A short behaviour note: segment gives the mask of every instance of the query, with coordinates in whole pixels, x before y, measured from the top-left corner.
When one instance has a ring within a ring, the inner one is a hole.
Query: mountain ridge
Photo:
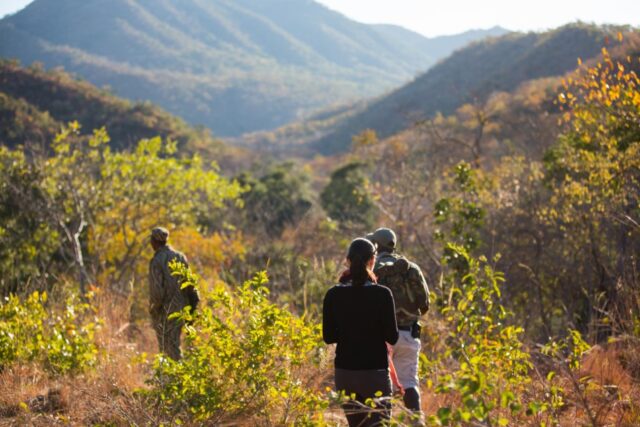
[[[355,22],[314,1],[290,0],[220,0],[214,3],[203,0],[88,0],[79,4],[71,0],[36,0],[20,12],[0,20],[0,56],[15,58],[26,64],[39,60],[49,67],[61,66],[99,86],[108,85],[119,95],[134,100],[149,100],[195,124],[205,124],[221,136],[231,136],[252,131],[277,127],[329,105],[378,94],[409,79],[435,62],[443,52],[460,46],[468,41],[467,36],[440,39],[428,39],[408,30],[400,31]],[[435,51],[434,55],[424,51],[426,45]],[[472,37],[483,37],[481,31]]]
[[[373,129],[383,138],[405,129],[415,122],[433,117],[437,112],[448,116],[465,103],[484,102],[492,92],[512,90],[525,81],[540,78],[561,75],[575,68],[577,58],[587,59],[599,54],[606,42],[614,40],[618,27],[599,27],[576,22],[545,33],[512,33],[499,37],[476,42],[455,52],[412,81],[393,91],[372,101],[365,109],[349,117],[319,139],[311,143],[311,150],[323,154],[331,154],[348,150],[353,136],[366,129]]]

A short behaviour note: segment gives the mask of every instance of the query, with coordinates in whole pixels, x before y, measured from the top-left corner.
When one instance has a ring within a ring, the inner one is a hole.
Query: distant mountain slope
[[[381,137],[387,137],[422,119],[432,117],[438,112],[448,115],[464,104],[476,102],[483,103],[492,92],[499,91],[511,91],[526,80],[562,75],[575,67],[577,58],[587,59],[599,54],[606,40],[614,40],[617,29],[613,28],[573,24],[545,33],[510,34],[497,38],[475,43],[458,51],[410,83],[371,103],[363,111],[346,118],[312,144],[313,151],[329,154],[344,151],[349,148],[352,136],[366,129],[375,129]]]
[[[504,35],[509,32],[503,28],[497,26],[486,30],[471,30],[458,34],[433,38],[425,38],[417,34],[398,26],[382,24],[372,25],[375,30],[382,34],[385,39],[401,48],[403,44],[410,43],[429,55],[435,62],[446,57],[456,50],[476,41],[491,37],[496,37]]]
[[[141,139],[158,136],[174,140],[188,152],[199,152],[209,159],[217,161],[225,167],[240,161],[245,154],[214,139],[207,130],[193,128],[180,119],[149,103],[134,103],[116,97],[85,82],[75,80],[65,72],[59,70],[45,71],[36,67],[24,68],[11,61],[0,61],[0,144],[9,146],[24,145],[47,147],[61,127],[71,121],[76,120],[82,125],[82,133],[89,134],[95,129],[105,126],[111,137],[111,145],[117,149],[131,148]]]
[[[25,9],[0,21],[0,57],[19,59],[24,65],[41,60],[47,67],[62,66],[99,86],[108,85],[120,96],[130,99],[150,100],[193,123],[206,125],[219,135],[228,136],[261,129],[270,129],[300,118],[308,112],[339,102],[377,94],[403,82],[429,67],[437,60],[469,40],[468,36],[428,39],[406,30],[357,23],[311,0],[36,0]],[[472,33],[471,39],[482,38],[486,32]],[[506,31],[501,29],[491,29],[486,34]]]
[[[338,105],[319,111],[311,116],[300,121],[293,122],[273,130],[261,131],[244,134],[237,138],[227,140],[231,145],[249,148],[281,158],[302,157],[311,157],[317,153],[312,144],[334,130],[337,126],[366,108],[368,102],[364,101]]]

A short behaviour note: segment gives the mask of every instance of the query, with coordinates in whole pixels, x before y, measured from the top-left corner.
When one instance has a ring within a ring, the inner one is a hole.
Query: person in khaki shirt
[[[169,314],[181,311],[188,303],[182,290],[179,278],[171,274],[169,265],[174,259],[188,266],[185,255],[175,250],[168,244],[169,232],[165,228],[157,227],[151,231],[150,243],[155,253],[149,264],[149,295],[150,299],[149,310],[152,322],[159,343],[159,351],[176,360],[182,357],[180,346],[180,341],[183,322],[178,319],[169,319]]]

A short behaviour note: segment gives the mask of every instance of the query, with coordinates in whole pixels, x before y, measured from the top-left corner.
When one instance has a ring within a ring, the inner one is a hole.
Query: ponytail
[[[377,282],[377,279],[374,273],[368,268],[368,264],[375,255],[375,247],[368,239],[359,238],[352,241],[346,258],[350,261],[350,268],[344,272],[340,280],[341,284],[351,280],[353,286],[362,286],[368,281]]]
[[[376,278],[374,274],[367,266],[368,260],[357,259],[359,260],[352,260],[350,268],[351,278],[353,286],[362,286],[368,281],[376,282]]]

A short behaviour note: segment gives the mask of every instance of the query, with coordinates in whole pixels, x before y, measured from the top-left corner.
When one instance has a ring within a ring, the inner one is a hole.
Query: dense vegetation
[[[207,126],[220,136],[237,136],[244,132],[274,128],[299,118],[303,114],[336,103],[377,94],[405,81],[471,40],[504,33],[504,29],[471,32],[452,37],[429,39],[398,27],[367,25],[355,22],[313,1],[289,0],[229,0],[219,1],[193,0],[85,1],[80,4],[71,0],[36,0],[21,12],[0,21],[0,57],[19,59],[25,65],[39,60],[48,67],[62,66],[99,86],[108,85],[120,96],[133,100],[150,100],[193,124]]]
[[[0,415],[21,424],[45,421],[98,425],[138,425],[222,423],[321,425],[340,423],[339,396],[330,392],[332,350],[321,344],[318,325],[321,299],[342,268],[347,242],[381,224],[397,230],[402,251],[424,268],[432,290],[432,312],[424,318],[420,375],[427,425],[603,425],[632,426],[640,424],[640,280],[637,267],[640,239],[640,36],[629,32],[585,62],[571,58],[574,70],[566,76],[534,79],[421,121],[386,139],[370,129],[356,136],[349,154],[306,163],[262,164],[227,178],[178,145],[155,137],[131,145],[112,141],[105,128],[86,136],[77,122],[70,122],[49,143],[50,152],[27,144],[0,148],[0,293],[9,296],[0,307],[0,391]],[[148,230],[159,223],[172,229],[171,243],[188,254],[191,270],[175,265],[175,273],[201,290],[202,304],[196,314],[178,314],[187,322],[183,361],[175,362],[158,355],[145,310]],[[45,124],[47,115],[20,100],[14,110]],[[401,425],[410,423],[398,402],[393,420]],[[556,61],[552,51],[542,57]]]

